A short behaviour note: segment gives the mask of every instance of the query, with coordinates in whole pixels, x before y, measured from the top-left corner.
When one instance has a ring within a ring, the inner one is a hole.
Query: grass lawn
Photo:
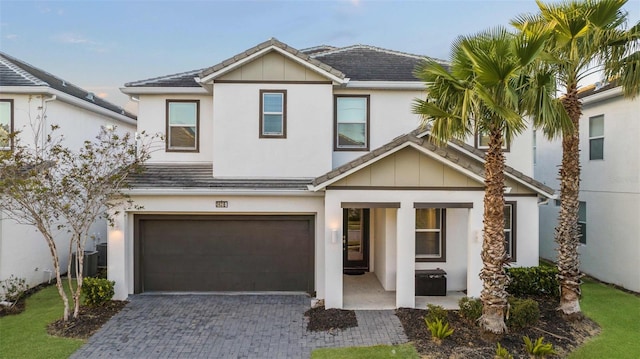
[[[403,344],[394,346],[384,345],[365,347],[337,348],[329,348],[317,349],[312,352],[311,359],[374,359],[391,358],[414,359],[419,359],[420,357],[414,347],[410,344]]]
[[[83,344],[84,340],[60,338],[49,336],[46,331],[46,325],[62,317],[63,311],[63,305],[55,286],[50,286],[27,298],[26,309],[22,314],[7,316],[0,318],[0,358],[67,358]]]
[[[569,359],[610,358],[631,358],[636,359],[640,357],[640,297],[635,296],[602,284],[586,279],[582,286],[583,296],[581,303],[581,308],[585,315],[598,323],[602,330],[601,334],[586,343],[570,355]]]

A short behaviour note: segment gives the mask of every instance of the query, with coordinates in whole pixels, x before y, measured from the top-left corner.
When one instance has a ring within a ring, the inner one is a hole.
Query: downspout
[[[43,95],[42,106],[42,139],[41,137],[42,144],[41,144],[43,149],[44,148],[46,144],[46,140],[47,136],[46,135],[47,128],[46,117],[47,119],[46,112],[46,104],[53,101],[57,100],[57,95],[51,95],[51,97],[45,99]]]

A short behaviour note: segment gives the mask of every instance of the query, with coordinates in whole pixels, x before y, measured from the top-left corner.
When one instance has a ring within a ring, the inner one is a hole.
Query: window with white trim
[[[439,208],[420,208],[416,210],[415,233],[415,245],[416,261],[421,261],[446,262],[446,256],[445,221],[445,209]]]
[[[0,99],[0,150],[11,150],[12,145],[12,141],[10,135],[13,131],[13,100],[9,99]]]
[[[516,202],[505,202],[504,211],[504,224],[505,246],[506,254],[510,261],[515,262],[516,260]]]
[[[580,201],[579,203],[578,216],[579,238],[579,243],[586,245],[587,241],[587,206],[586,202]]]
[[[335,96],[335,130],[334,149],[337,151],[356,151],[369,149],[369,108],[370,96],[342,95]]]
[[[589,160],[602,160],[604,156],[604,147],[604,115],[598,115],[600,116],[589,117]]]
[[[182,151],[187,152],[197,152],[199,144],[199,100],[167,100],[166,103],[166,150],[174,152]]]
[[[489,148],[490,135],[486,131],[482,131],[478,130],[476,136],[475,142],[475,146],[477,149],[484,150],[488,150]],[[503,137],[502,148],[505,151],[509,151],[509,147],[506,140],[506,137],[503,133]]]
[[[260,121],[259,125],[260,129],[259,138],[286,138],[286,90],[260,90]]]

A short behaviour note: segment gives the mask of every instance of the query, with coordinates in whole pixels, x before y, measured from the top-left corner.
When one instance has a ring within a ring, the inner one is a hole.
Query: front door
[[[343,265],[345,270],[353,270],[353,269],[369,271],[369,209],[355,208],[345,208],[343,211]]]

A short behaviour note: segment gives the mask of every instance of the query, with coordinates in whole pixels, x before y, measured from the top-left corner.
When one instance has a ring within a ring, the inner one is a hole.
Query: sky
[[[468,35],[499,25],[508,26],[510,20],[520,14],[537,12],[535,0],[470,0],[374,1],[358,0],[292,1],[222,1],[218,0],[178,1],[139,0],[135,1],[110,0],[65,1],[28,1],[0,0],[0,51],[51,73],[112,102],[135,112],[135,106],[118,89],[128,82],[209,67],[273,37],[297,49],[326,44],[340,47],[356,44],[366,44],[416,54],[447,59],[452,41],[460,35]],[[640,22],[640,0],[629,0],[624,9],[628,12],[631,23]]]

